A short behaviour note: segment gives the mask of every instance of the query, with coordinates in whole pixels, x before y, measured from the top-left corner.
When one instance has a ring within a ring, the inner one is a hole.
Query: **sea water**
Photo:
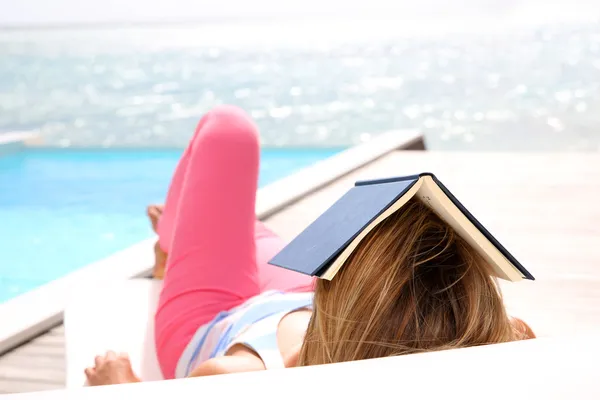
[[[453,24],[386,21],[300,21],[282,23],[176,24],[165,26],[0,30],[0,131],[33,130],[41,132],[47,145],[63,147],[184,147],[202,114],[217,104],[230,103],[246,109],[260,127],[264,147],[313,147],[346,146],[363,142],[384,131],[411,128],[423,131],[430,149],[491,150],[598,150],[600,146],[600,26],[593,22],[494,24],[476,17]]]

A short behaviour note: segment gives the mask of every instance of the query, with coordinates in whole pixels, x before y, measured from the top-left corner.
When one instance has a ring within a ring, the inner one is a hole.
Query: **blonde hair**
[[[298,360],[298,365],[313,365],[423,352],[512,341],[534,336],[528,326],[520,320],[511,321],[506,312],[497,282],[490,274],[490,266],[461,238],[444,222],[427,207],[417,200],[411,200],[406,206],[383,222],[366,236],[332,281],[318,280],[315,290],[314,309]]]

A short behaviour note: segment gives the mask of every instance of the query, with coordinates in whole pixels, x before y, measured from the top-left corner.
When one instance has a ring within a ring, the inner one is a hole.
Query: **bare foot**
[[[154,246],[155,258],[155,264],[153,270],[153,277],[156,279],[163,279],[165,271],[167,258],[167,254],[160,246],[159,241],[157,241]],[[155,233],[158,233],[157,230],[159,220],[162,215],[164,207],[163,205],[150,205],[147,209],[147,214],[150,220],[153,229]]]
[[[159,241],[157,241],[154,246],[155,258],[155,264],[153,268],[153,278],[158,279],[163,279],[165,274],[167,259],[167,252],[163,251],[160,245]]]
[[[157,228],[158,230],[158,222],[163,212],[164,206],[162,205],[151,205],[147,207],[147,214],[150,220],[152,226],[153,232],[158,233]]]

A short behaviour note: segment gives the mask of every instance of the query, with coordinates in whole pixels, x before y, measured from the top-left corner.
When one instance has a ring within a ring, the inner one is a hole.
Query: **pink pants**
[[[160,247],[168,253],[167,269],[155,319],[155,330],[157,354],[165,378],[173,378],[177,362],[186,345],[200,326],[210,321],[218,313],[235,307],[266,290],[297,292],[313,290],[313,278],[266,264],[284,246],[284,242],[255,218],[255,203],[259,166],[259,136],[257,128],[244,112],[232,106],[219,106],[202,118],[174,173],[159,226]]]

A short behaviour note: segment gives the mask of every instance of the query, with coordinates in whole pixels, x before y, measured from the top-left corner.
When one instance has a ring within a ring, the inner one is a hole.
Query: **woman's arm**
[[[229,355],[211,359],[204,362],[192,371],[189,377],[196,377],[216,375],[264,370],[265,367],[261,359],[253,355],[243,356]]]
[[[94,367],[87,368],[85,371],[89,386],[94,386],[142,382],[140,378],[136,376],[132,369],[129,357],[125,353],[117,354],[109,350],[104,356],[96,357]],[[204,362],[192,371],[189,377],[197,377],[215,375],[263,370],[265,369],[263,362],[258,356],[249,353],[242,355],[231,355],[210,359]]]

